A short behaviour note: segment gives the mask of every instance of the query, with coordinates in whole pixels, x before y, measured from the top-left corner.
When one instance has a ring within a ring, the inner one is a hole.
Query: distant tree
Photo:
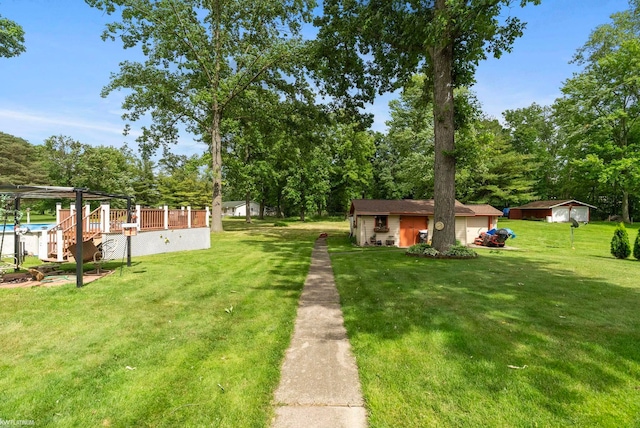
[[[561,145],[553,115],[553,108],[549,106],[541,106],[534,103],[528,107],[505,111],[503,115],[510,134],[512,148],[515,152],[531,156],[532,161],[536,162],[536,167],[531,172],[531,178],[535,181],[533,190],[540,199],[547,200],[562,197],[561,191],[562,187],[561,178],[562,167],[561,160]]]
[[[501,207],[519,205],[538,198],[533,190],[535,182],[533,176],[539,165],[531,154],[523,153],[512,146],[508,133],[497,120],[478,119],[471,121],[465,126],[465,131],[460,133],[460,151],[468,146],[467,154],[460,157],[460,165],[456,179],[457,193],[460,200],[465,203],[483,203]]]
[[[85,0],[89,4],[110,14],[120,10],[122,22],[108,24],[103,38],[120,37],[125,48],[140,47],[147,60],[143,63],[125,62],[120,65],[120,72],[112,77],[110,84],[103,91],[103,96],[117,89],[126,89],[130,91],[123,104],[125,119],[134,121],[149,113],[154,124],[144,129],[139,141],[150,151],[178,141],[180,123],[186,126],[186,130],[210,145],[212,168],[212,232],[222,232],[222,186],[223,118],[246,89],[255,83],[273,86],[287,85],[288,81],[280,74],[291,72],[295,64],[301,61],[303,44],[300,32],[302,23],[310,20],[315,1],[310,0],[210,0]]]
[[[361,130],[358,123],[340,123],[336,117],[332,117],[325,133],[325,137],[329,144],[330,166],[329,179],[330,191],[327,203],[327,211],[331,214],[346,214],[350,206],[350,200],[357,198],[361,198],[363,193],[367,192],[373,184],[373,176],[371,160],[375,151],[372,133]]]
[[[65,136],[53,136],[46,140],[43,148],[44,158],[43,164],[48,174],[49,184],[64,186],[83,188],[114,194],[129,195],[133,194],[132,178],[134,174],[135,159],[128,149],[100,146],[94,147]]]
[[[158,205],[160,200],[160,193],[158,189],[158,181],[154,170],[156,165],[149,159],[144,157],[141,159],[136,159],[132,169],[133,173],[132,180],[132,185],[135,197],[136,204],[149,207],[153,207]]]
[[[33,145],[23,139],[4,133],[0,132],[0,183],[21,185],[32,184],[47,184],[47,174],[42,165],[41,147]]]
[[[572,165],[576,170],[575,178],[589,179],[591,187],[603,186],[599,193],[606,195],[619,194],[623,221],[628,224],[631,220],[630,211],[630,198],[640,190],[640,77],[640,0],[631,0],[629,10],[612,15],[612,22],[596,28],[585,45],[577,53],[573,61],[585,66],[584,70],[567,81],[562,89],[563,97],[556,104],[557,115],[567,137],[566,141],[571,148]]]
[[[624,259],[628,258],[631,253],[631,248],[627,231],[623,223],[619,223],[615,230],[611,243],[611,254],[615,257],[619,259]]]
[[[416,73],[402,90],[399,97],[389,102],[390,118],[387,122],[388,130],[386,137],[377,141],[383,144],[378,146],[374,169],[379,181],[388,183],[380,191],[386,187],[390,190],[384,198],[407,198],[424,199],[433,197],[434,174],[433,170],[434,162],[434,139],[433,108],[431,100],[424,96],[426,81],[426,75]],[[385,181],[385,176],[393,178]]]
[[[514,40],[522,34],[524,26],[516,17],[501,17],[501,12],[513,3],[518,3],[522,6],[529,2],[537,4],[540,0],[491,0],[436,0],[425,2],[411,2],[395,0],[324,0],[324,16],[318,17],[320,48],[322,53],[319,68],[329,81],[326,90],[355,101],[356,106],[371,100],[377,91],[384,92],[404,86],[415,72],[422,72],[428,77],[429,85],[425,96],[433,99],[434,135],[434,177],[435,221],[443,223],[444,228],[433,233],[433,246],[441,252],[455,244],[454,221],[456,154],[455,146],[454,88],[472,84],[476,65],[490,53],[497,57],[510,49]]]
[[[636,238],[634,242],[633,251],[633,256],[638,260],[640,260],[640,230],[639,230],[636,236]]]
[[[174,207],[189,206],[200,208],[204,207],[208,205],[211,192],[211,182],[208,173],[207,156],[201,155],[193,155],[188,157],[183,155],[166,154],[159,162],[159,172],[157,177],[158,183],[158,189],[160,194],[159,201],[162,204]]]
[[[24,52],[25,52],[24,39],[24,31],[22,27],[13,21],[3,17],[0,14],[0,57],[5,57],[7,58],[17,56]]]

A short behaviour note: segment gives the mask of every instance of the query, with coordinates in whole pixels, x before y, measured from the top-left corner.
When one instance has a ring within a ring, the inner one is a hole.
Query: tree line
[[[627,222],[638,209],[637,85],[638,81],[639,0],[630,0],[630,9],[613,15],[611,23],[598,27],[573,59],[584,69],[563,83],[562,97],[551,106],[532,106],[505,112],[502,122],[486,117],[468,87],[473,85],[476,64],[490,54],[498,57],[511,49],[514,40],[524,32],[525,24],[507,13],[514,0],[435,0],[431,2],[324,0],[322,13],[316,13],[313,0],[200,1],[196,0],[85,0],[91,6],[121,18],[107,25],[102,38],[120,41],[124,48],[140,48],[144,61],[123,63],[104,89],[103,97],[116,90],[125,90],[124,120],[136,121],[147,115],[152,119],[139,138],[142,158],[127,161],[137,167],[129,172],[147,194],[139,199],[152,202],[172,197],[184,201],[195,191],[212,199],[213,231],[223,230],[220,218],[224,186],[224,199],[252,199],[276,208],[284,215],[345,211],[353,197],[434,197],[436,216],[446,227],[434,234],[434,246],[442,251],[453,244],[453,201],[486,202],[502,208],[538,199],[575,198],[597,205],[601,214],[620,213]],[[369,132],[370,118],[361,112],[376,94],[401,88],[402,96],[391,104],[392,116],[387,134]],[[192,158],[170,155],[172,145],[178,143],[182,127],[210,148],[206,154]],[[156,166],[149,161],[160,148],[166,153]],[[88,159],[104,155],[82,147]],[[158,179],[175,176],[172,186]],[[54,137],[54,147],[69,137]],[[520,7],[540,0],[519,0]],[[179,187],[194,178],[189,190]],[[202,189],[197,182],[210,180]],[[308,37],[312,25],[317,34]]]

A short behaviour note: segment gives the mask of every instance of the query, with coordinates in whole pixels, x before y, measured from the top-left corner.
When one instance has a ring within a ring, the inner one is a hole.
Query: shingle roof
[[[504,214],[499,210],[492,206],[488,204],[466,204],[465,206],[473,211],[474,211],[475,215],[480,216],[501,216]]]
[[[352,201],[350,212],[352,214],[355,212],[360,215],[405,215],[428,216],[434,214],[434,200],[391,200],[369,199],[357,199]],[[476,216],[475,212],[458,201],[456,201],[454,210],[456,216]]]
[[[228,201],[222,203],[222,208],[233,208],[246,205],[246,201]]]
[[[586,203],[575,200],[549,200],[545,201],[536,201],[523,205],[519,207],[513,207],[519,209],[548,209],[569,204],[570,203],[577,205],[586,206],[591,208],[598,209],[594,206],[590,205]]]

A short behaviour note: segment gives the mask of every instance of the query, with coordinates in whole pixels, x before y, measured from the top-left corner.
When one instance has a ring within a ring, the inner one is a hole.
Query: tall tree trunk
[[[261,198],[260,205],[259,219],[262,220],[264,219],[265,205],[265,200]]]
[[[624,223],[629,224],[631,223],[631,221],[629,209],[629,194],[628,192],[623,190],[622,199],[622,205],[621,209],[622,213],[622,219]]]
[[[222,183],[221,168],[222,164],[221,149],[221,132],[220,128],[222,116],[221,112],[218,109],[214,108],[212,127],[212,142],[211,146],[213,179],[212,221],[211,222],[211,228],[212,232],[223,232],[222,219]]]
[[[246,204],[246,216],[245,214],[246,223],[251,223],[251,198],[250,193],[248,190],[246,193],[246,200],[245,198]]]
[[[220,81],[220,61],[218,58],[215,62],[213,79],[212,84],[213,93],[212,118],[212,142],[211,146],[213,181],[212,215],[211,228],[212,232],[218,233],[223,231],[222,220],[222,181],[221,168],[222,164],[221,147],[221,134],[222,110],[218,100],[218,92]],[[215,52],[221,53],[221,12],[219,0],[215,0],[213,5],[214,19],[214,28]]]
[[[442,252],[448,250],[455,242],[455,157],[453,86],[453,43],[451,34],[448,29],[443,32],[440,45],[430,49],[433,74],[434,113],[434,149],[435,153],[434,168],[434,228],[432,242],[433,247]],[[436,17],[441,16],[447,12],[446,0],[436,0]]]

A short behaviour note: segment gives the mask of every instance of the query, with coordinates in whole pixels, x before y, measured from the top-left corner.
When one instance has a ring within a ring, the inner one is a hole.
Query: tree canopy
[[[500,13],[514,2],[523,6],[530,2],[536,4],[540,0],[521,0],[517,2],[510,0],[437,0],[425,2],[409,2],[398,0],[325,0],[324,15],[316,20],[319,30],[318,52],[321,59],[319,73],[331,83],[325,88],[330,94],[346,99],[348,105],[362,106],[364,102],[371,101],[377,92],[384,92],[404,86],[416,72],[422,72],[429,78],[429,84],[425,96],[433,97],[434,149],[434,221],[443,224],[443,228],[433,232],[433,246],[440,251],[445,251],[455,243],[454,221],[455,185],[455,125],[454,88],[472,84],[476,65],[490,53],[497,57],[510,49],[514,40],[523,33],[524,24],[516,17],[501,17]]]
[[[180,125],[185,126],[186,130],[210,145],[213,176],[212,231],[221,231],[222,175],[222,133],[223,115],[229,113],[233,103],[252,85],[258,84],[281,88],[288,85],[282,73],[291,73],[299,60],[304,45],[300,33],[301,23],[310,20],[315,1],[311,0],[214,0],[210,1],[194,0],[86,0],[88,4],[112,14],[119,10],[122,21],[109,24],[103,38],[120,38],[125,48],[139,47],[146,58],[145,62],[123,62],[119,73],[112,76],[111,83],[104,89],[104,96],[116,89],[130,90],[124,101],[125,119],[138,120],[148,113],[154,124],[144,129],[140,140],[146,148],[151,149],[179,141]]]
[[[26,47],[25,49],[24,30],[20,25],[13,21],[0,15],[0,57],[5,57],[7,58],[17,56],[26,51]]]

